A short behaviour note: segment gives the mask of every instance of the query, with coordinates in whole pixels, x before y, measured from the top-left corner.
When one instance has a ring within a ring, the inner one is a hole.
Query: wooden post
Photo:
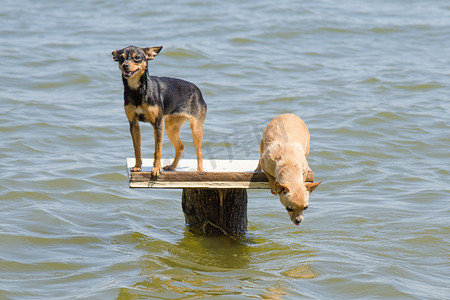
[[[193,232],[210,235],[229,235],[244,234],[247,229],[247,194],[246,189],[210,189],[184,188],[182,195],[182,206],[185,217],[187,229]]]

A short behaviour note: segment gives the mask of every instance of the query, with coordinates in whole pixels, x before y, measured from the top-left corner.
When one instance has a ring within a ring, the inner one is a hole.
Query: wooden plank
[[[143,160],[143,172],[129,172],[130,168],[134,165],[134,159],[127,159],[127,167],[129,176],[130,188],[234,188],[257,189],[269,189],[267,177],[262,173],[253,173],[258,163],[258,160],[235,160],[231,161],[225,160],[204,160],[204,172],[196,172],[196,159],[186,160],[181,160],[176,171],[167,171],[163,172],[156,178],[151,175],[151,168],[153,161],[150,159]],[[307,181],[313,182],[313,172],[308,173]],[[169,160],[163,160],[163,165],[171,163]]]
[[[161,173],[157,178],[152,178],[150,172],[131,172],[131,181],[146,181],[150,180],[169,181],[183,181],[187,182],[204,181],[242,181],[263,182],[267,182],[267,177],[262,173],[238,172],[180,172],[174,171],[170,172],[166,171]]]
[[[255,183],[249,182],[223,182],[217,181],[187,182],[163,182],[158,180],[154,181],[150,180],[145,182],[134,182],[130,181],[129,186],[131,188],[159,188],[174,189],[195,188],[218,189],[269,189],[269,185],[268,182]]]

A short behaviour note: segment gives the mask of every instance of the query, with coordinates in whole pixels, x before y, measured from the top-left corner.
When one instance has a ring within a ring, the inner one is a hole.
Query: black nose
[[[126,71],[129,67],[129,64],[127,63],[123,63],[122,66]]]

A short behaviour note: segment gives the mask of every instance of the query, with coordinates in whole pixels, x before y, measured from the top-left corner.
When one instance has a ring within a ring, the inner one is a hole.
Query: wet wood
[[[244,234],[247,229],[247,193],[246,189],[208,189],[184,188],[182,195],[182,206],[185,218],[187,229],[195,233],[209,235],[231,235]]]

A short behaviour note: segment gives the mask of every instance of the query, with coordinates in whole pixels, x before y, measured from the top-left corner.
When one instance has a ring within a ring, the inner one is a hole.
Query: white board
[[[204,160],[203,162],[204,172],[254,172],[258,164],[258,160]],[[197,159],[181,159],[175,171],[178,172],[188,171],[192,172],[197,170]],[[150,172],[152,168],[153,164],[153,159],[142,159],[142,171]],[[129,173],[130,168],[134,167],[135,163],[135,158],[127,158],[127,168]],[[172,160],[168,159],[162,159],[161,164],[163,167],[167,165],[171,164]]]

